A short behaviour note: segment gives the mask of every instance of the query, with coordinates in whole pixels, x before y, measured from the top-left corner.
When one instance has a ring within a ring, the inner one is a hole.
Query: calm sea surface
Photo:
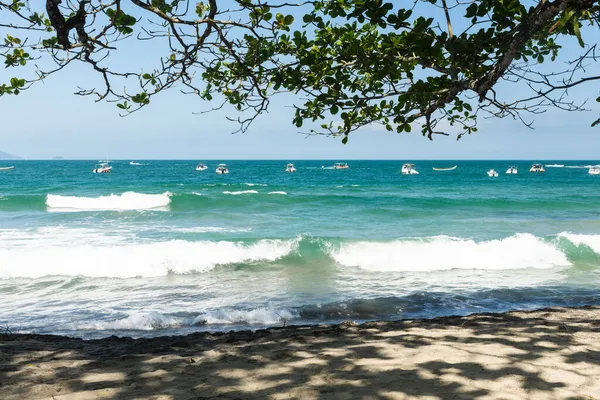
[[[589,175],[586,167],[598,161],[545,161],[546,173],[528,173],[533,161],[415,161],[419,175],[401,175],[402,161],[350,161],[348,170],[327,169],[334,161],[294,161],[297,173],[284,173],[286,161],[206,161],[208,171],[195,171],[196,161],[142,161],[133,166],[127,161],[114,161],[112,174],[92,174],[95,161],[3,161],[0,166],[15,165],[13,171],[0,171],[0,328],[9,326],[13,332],[57,333],[90,338],[112,335],[143,336],[188,333],[201,330],[227,330],[298,324],[424,317],[560,305],[600,304],[600,176]],[[228,163],[230,175],[214,174],[218,162]],[[504,174],[510,164],[519,167],[518,175]],[[489,179],[485,171],[495,168],[501,176]],[[459,165],[455,171],[435,172],[432,167],[445,168]]]

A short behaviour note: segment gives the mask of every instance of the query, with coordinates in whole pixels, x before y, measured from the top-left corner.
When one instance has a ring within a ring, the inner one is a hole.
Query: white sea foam
[[[172,232],[189,233],[211,233],[215,232],[228,233],[245,232],[249,232],[253,229],[249,228],[231,228],[208,226],[197,226],[199,227],[181,228],[172,228],[168,230]]]
[[[191,193],[197,196],[202,196],[202,194],[197,192],[193,192]]]
[[[246,183],[244,184],[251,187],[255,186],[259,186],[264,187],[269,185],[265,184],[251,183],[250,183]]]
[[[171,328],[178,328],[184,325],[184,320],[176,317],[166,316],[158,312],[150,312],[146,313],[134,313],[125,318],[109,321],[96,321],[80,324],[74,324],[73,328],[77,330],[142,330],[147,331]]]
[[[530,234],[518,234],[501,240],[494,240],[479,242],[472,240],[441,236],[420,240],[400,240],[386,243],[364,242],[343,245],[336,249],[331,250],[331,256],[340,264],[347,266],[356,266],[364,269],[376,271],[428,271],[458,269],[502,270],[528,268],[550,268],[558,266],[570,266],[567,256],[552,244],[546,242]]]
[[[545,167],[554,168],[562,168],[566,166],[562,164],[548,164],[544,166],[547,166]]]
[[[243,191],[224,191],[223,194],[235,195],[248,194],[258,194],[258,191],[254,190],[247,190]]]
[[[157,311],[134,313],[124,318],[113,320],[99,320],[77,324],[72,324],[71,328],[78,330],[141,330],[146,331],[175,328],[179,328],[183,326],[202,325],[230,325],[235,324],[258,325],[278,325],[290,320],[298,317],[297,313],[283,309],[279,310],[272,308],[260,308],[252,310],[224,310],[212,311],[200,314],[196,317],[186,318],[165,315]]]
[[[120,195],[112,194],[108,196],[91,197],[66,196],[47,194],[46,204],[48,207],[48,211],[69,211],[73,212],[82,211],[118,211],[139,210],[166,209],[171,201],[171,193],[167,192],[160,194],[147,194],[132,192],[126,192]]]
[[[248,311],[240,310],[221,310],[209,312],[200,315],[194,319],[193,323],[197,325],[200,324],[208,324],[212,325],[217,324],[239,324],[262,325],[276,325],[299,316],[295,313],[284,309],[278,310],[271,308],[260,308]]]
[[[116,245],[104,245],[100,236],[97,245],[91,239],[88,244],[73,244],[49,245],[45,242],[14,248],[8,247],[0,248],[0,278],[23,277],[35,278],[50,275],[130,278],[139,276],[146,277],[164,276],[170,273],[200,273],[209,271],[218,265],[263,261],[274,261],[292,252],[297,246],[299,240],[262,240],[253,244],[227,241],[204,241],[192,242],[180,240],[161,242],[133,243],[124,243]]]
[[[287,192],[283,191],[272,191],[274,192],[270,192],[267,194],[272,195],[287,195]]]
[[[586,234],[575,234],[568,232],[561,232],[558,236],[566,239],[573,243],[574,245],[579,246],[584,245],[589,247],[595,252],[600,254],[600,235]]]

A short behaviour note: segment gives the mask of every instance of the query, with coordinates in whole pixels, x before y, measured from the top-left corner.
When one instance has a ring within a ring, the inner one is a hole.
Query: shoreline
[[[253,331],[200,332],[182,336],[162,336],[147,338],[112,337],[86,340],[62,336],[26,334],[0,334],[0,392],[4,399],[52,398],[57,399],[120,398],[184,399],[193,398],[284,398],[447,399],[599,399],[600,392],[600,305],[570,308],[544,308],[536,310],[488,313],[409,320],[367,322],[359,325],[352,322],[338,324],[278,327]]]

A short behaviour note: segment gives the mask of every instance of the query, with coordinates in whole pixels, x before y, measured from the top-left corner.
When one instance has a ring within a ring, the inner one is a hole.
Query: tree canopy
[[[285,91],[296,94],[294,125],[300,128],[308,121],[312,132],[340,136],[345,144],[350,133],[368,124],[381,123],[388,131],[407,132],[419,125],[423,135],[448,134],[441,126],[457,126],[460,136],[477,131],[477,117],[513,117],[531,125],[530,114],[542,113],[552,107],[576,112],[586,110],[586,102],[570,97],[570,89],[583,84],[591,85],[590,98],[600,102],[598,86],[589,84],[600,81],[600,74],[596,64],[600,17],[600,3],[596,0],[420,0],[385,2],[381,0],[311,0],[296,2],[251,0],[210,0],[203,2],[184,0],[0,0],[0,54],[8,73],[0,73],[0,96],[16,95],[59,72],[64,72],[75,63],[83,63],[101,78],[101,86],[82,88],[76,93],[115,103],[123,115],[147,106],[153,97],[172,87],[210,102],[211,108],[234,107],[241,131],[269,107],[272,97]],[[148,41],[156,59],[149,63],[146,57],[115,64],[114,54],[125,54],[134,46],[147,46]],[[81,86],[89,79],[73,78]]]

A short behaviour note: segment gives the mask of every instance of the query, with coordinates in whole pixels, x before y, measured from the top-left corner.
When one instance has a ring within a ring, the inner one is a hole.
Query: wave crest
[[[84,211],[120,211],[143,210],[159,209],[168,207],[171,201],[171,193],[167,192],[160,194],[146,194],[134,192],[126,192],[120,195],[112,194],[108,196],[90,197],[66,196],[47,194],[46,203],[49,211],[69,211],[73,212]]]
[[[235,195],[248,194],[258,194],[258,191],[254,190],[246,190],[242,191],[224,191],[223,194]]]
[[[548,268],[571,265],[564,253],[554,246],[530,234],[518,234],[504,239],[479,242],[473,240],[440,236],[427,239],[415,240],[400,240],[386,243],[368,242],[361,242],[343,245],[339,248],[331,251],[331,256],[340,264],[347,266],[354,266],[373,271],[427,271],[461,269],[503,270],[529,268]]]
[[[265,261],[274,261],[292,252],[297,246],[298,240],[268,240],[264,239],[252,244],[226,241],[205,241],[191,242],[182,240],[140,244],[127,244],[108,246],[81,245],[69,246],[68,245],[12,249],[0,249],[0,278],[23,277],[36,278],[51,275],[127,278],[164,276],[170,273],[201,273],[209,271],[219,265]]]
[[[575,234],[568,232],[561,232],[558,236],[566,239],[572,243],[576,246],[584,245],[592,249],[596,253],[600,254],[600,235],[586,234]]]

